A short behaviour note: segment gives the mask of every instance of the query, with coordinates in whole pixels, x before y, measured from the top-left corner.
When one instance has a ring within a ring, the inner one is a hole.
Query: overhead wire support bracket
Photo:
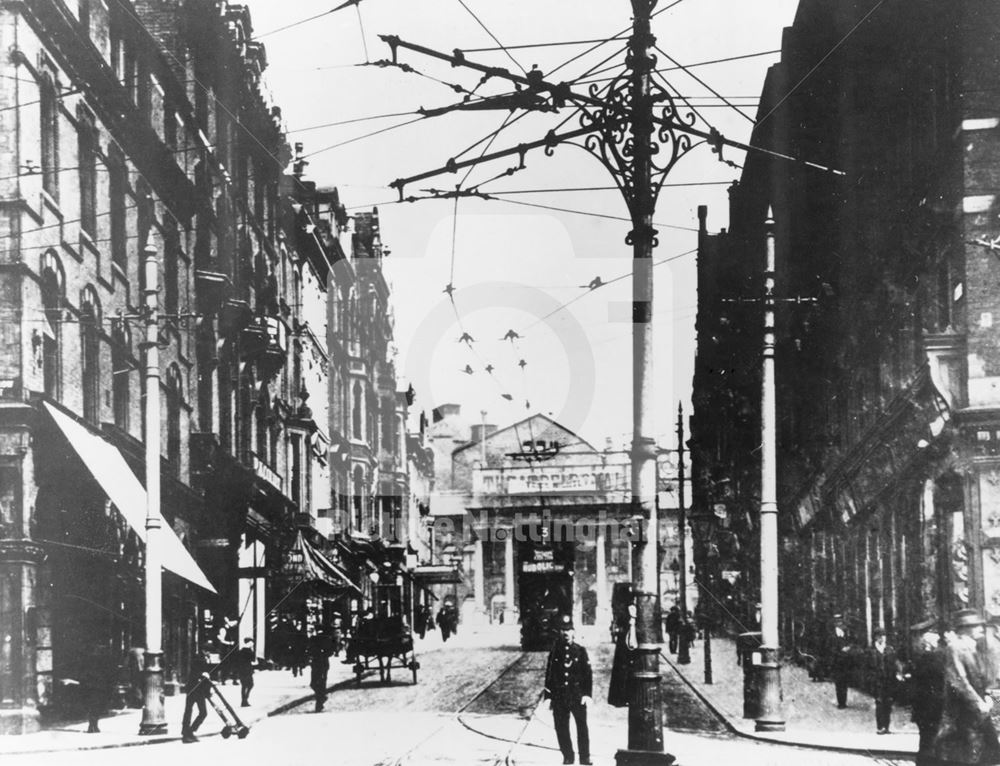
[[[539,70],[533,69],[526,75],[520,75],[503,68],[486,65],[467,59],[461,49],[455,49],[450,55],[416,44],[407,42],[394,35],[379,35],[381,39],[390,46],[393,62],[397,61],[397,48],[404,48],[448,63],[453,67],[465,67],[482,73],[489,76],[505,79],[519,85],[527,87],[529,91],[537,93],[547,93],[552,97],[553,107],[558,108],[564,106],[571,96],[570,85],[564,82],[555,84],[545,81],[543,73]]]
[[[558,144],[593,132],[593,126],[588,126],[563,133],[556,133],[549,131],[544,138],[535,141],[519,144],[513,147],[466,160],[456,161],[453,157],[444,166],[409,177],[397,179],[389,184],[390,188],[396,189],[399,194],[399,201],[404,201],[404,188],[409,184],[446,173],[455,173],[461,169],[497,159],[514,155],[520,155],[520,167],[524,167],[524,155],[532,149],[543,148],[549,156]]]
[[[410,183],[515,154],[520,154],[522,167],[524,154],[531,149],[545,147],[548,156],[557,144],[606,129],[605,122],[614,117],[613,110],[608,114],[606,101],[593,94],[587,95],[573,92],[567,82],[555,84],[546,81],[540,70],[532,69],[526,77],[502,68],[488,66],[469,60],[460,49],[455,49],[452,54],[446,54],[427,47],[405,41],[395,35],[380,35],[380,39],[390,46],[393,64],[398,66],[398,49],[402,48],[450,63],[453,67],[464,66],[492,77],[499,77],[529,88],[530,93],[549,93],[552,97],[552,110],[557,109],[571,102],[578,106],[595,108],[582,128],[558,134],[550,131],[545,138],[488,154],[470,160],[456,161],[452,158],[443,167],[406,178],[396,180],[388,185],[399,192],[399,200],[404,201],[404,187]],[[708,131],[695,128],[691,123],[672,118],[652,116],[652,123],[661,131],[668,131],[698,137],[706,141],[720,157],[723,145],[750,152],[755,151],[802,164],[839,175],[846,175],[843,171],[771,150],[728,139],[713,127]],[[658,88],[651,96],[653,103],[664,103],[669,114],[676,115],[677,110],[668,94]],[[691,147],[678,145],[683,154]],[[426,110],[429,116],[437,112]]]

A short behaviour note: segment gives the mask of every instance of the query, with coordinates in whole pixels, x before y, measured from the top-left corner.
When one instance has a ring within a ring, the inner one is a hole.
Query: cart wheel
[[[228,725],[227,725],[222,728],[221,735],[224,739],[230,738],[233,732],[232,728]]]
[[[363,671],[364,669],[360,662],[355,664],[354,668],[354,672],[356,677],[356,683],[359,687],[361,684]]]
[[[410,661],[409,665],[412,672],[413,683],[416,684],[417,682],[417,672],[420,666],[418,660],[414,659]]]
[[[249,727],[245,726],[241,726],[237,731],[237,735],[239,739],[245,739],[249,733]]]

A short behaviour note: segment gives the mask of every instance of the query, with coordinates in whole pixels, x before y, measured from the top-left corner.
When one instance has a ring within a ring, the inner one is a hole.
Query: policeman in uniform
[[[580,756],[580,764],[590,764],[589,732],[587,722],[587,706],[592,702],[592,672],[587,651],[573,641],[574,629],[572,618],[564,614],[557,622],[559,631],[548,657],[543,697],[549,699],[559,746],[564,758],[563,764],[574,764],[574,750],[569,728],[570,714],[576,720],[577,740]]]

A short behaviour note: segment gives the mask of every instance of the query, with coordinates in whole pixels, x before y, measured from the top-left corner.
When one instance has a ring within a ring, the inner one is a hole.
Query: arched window
[[[181,473],[181,408],[183,401],[183,383],[181,371],[176,363],[168,368],[166,378],[167,448],[167,457],[170,470],[174,476],[179,477]]]
[[[352,490],[353,508],[353,526],[356,531],[365,531],[363,526],[364,496],[364,488],[365,480],[364,471],[361,466],[356,466],[353,473],[353,486]]]
[[[362,423],[363,401],[363,393],[361,383],[356,381],[353,386],[352,407],[352,438],[359,440],[363,438]]]
[[[89,285],[82,291],[80,309],[81,353],[82,366],[81,370],[83,413],[85,419],[95,424],[100,422],[100,306],[94,289]]]
[[[54,399],[60,399],[62,316],[64,289],[63,273],[58,258],[50,252],[43,255],[41,267],[41,296],[44,313],[44,321],[42,325],[43,343],[43,388],[46,395]]]

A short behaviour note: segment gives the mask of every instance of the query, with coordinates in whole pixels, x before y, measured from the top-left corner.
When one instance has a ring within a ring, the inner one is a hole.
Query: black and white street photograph
[[[1000,2],[972,0],[0,0],[0,758],[5,766],[319,766],[801,766],[1000,766]]]

